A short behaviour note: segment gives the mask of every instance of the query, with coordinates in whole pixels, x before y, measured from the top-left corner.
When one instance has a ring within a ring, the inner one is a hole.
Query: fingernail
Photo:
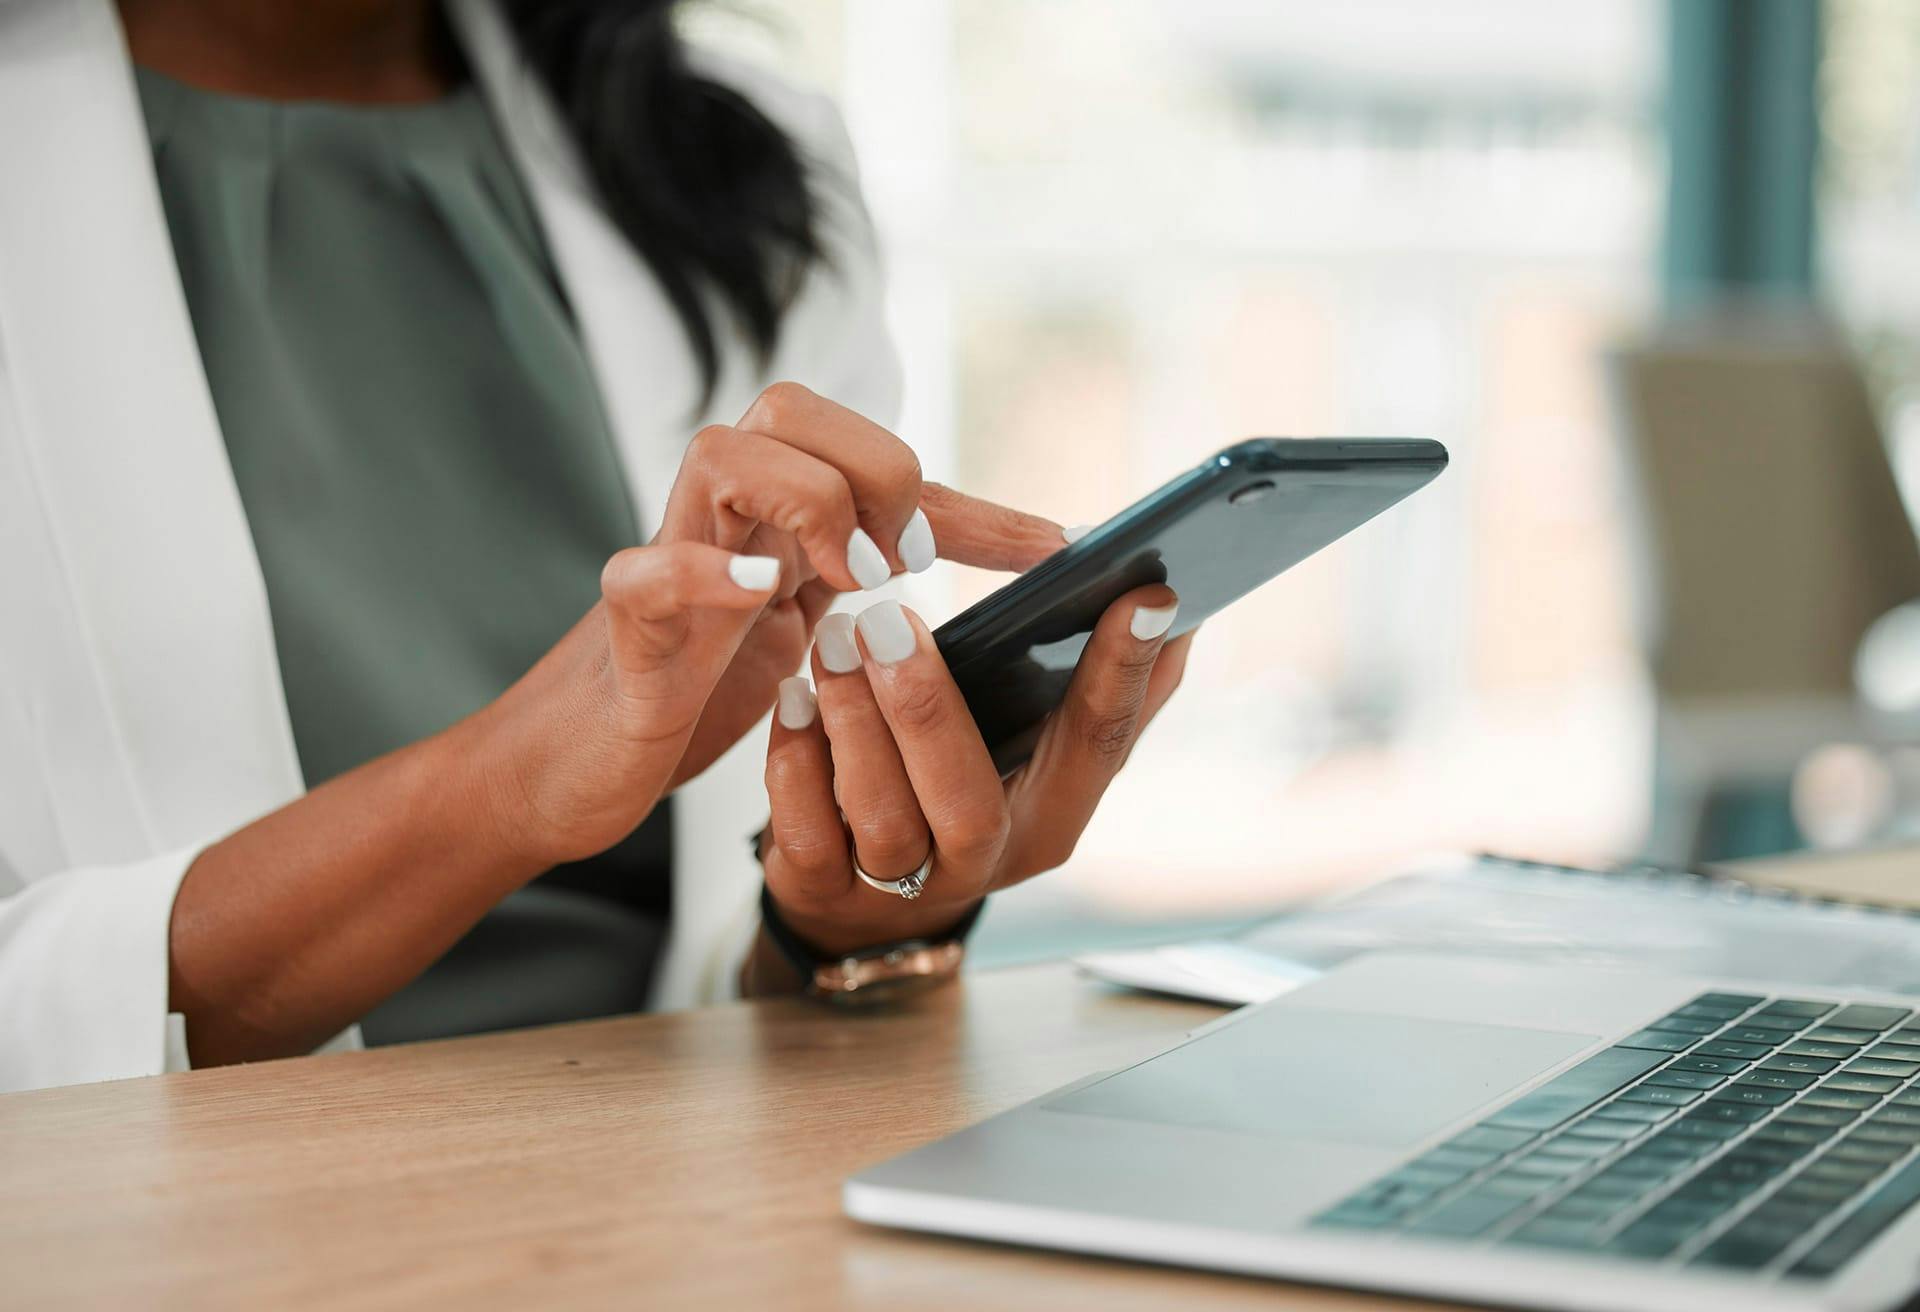
[[[812,724],[816,711],[816,698],[808,680],[801,675],[782,680],[778,686],[777,713],[780,724],[788,730],[801,730]]]
[[[781,560],[776,557],[737,555],[728,560],[727,570],[730,577],[737,586],[750,591],[771,591],[778,582],[781,570]]]
[[[839,674],[849,673],[860,668],[861,658],[855,638],[853,617],[844,613],[834,613],[823,617],[816,629],[816,647],[823,665],[828,671]]]
[[[922,510],[916,508],[899,538],[897,552],[903,563],[909,571],[917,574],[929,568],[935,562],[937,549],[930,523]]]
[[[913,655],[917,646],[916,636],[900,604],[890,600],[875,604],[861,612],[856,622],[870,652],[881,665],[892,665]]]
[[[1061,535],[1064,541],[1070,545],[1080,540],[1093,530],[1094,526],[1082,524],[1064,528]]]
[[[1159,638],[1169,630],[1177,616],[1178,602],[1162,607],[1137,606],[1130,619],[1130,631],[1135,638],[1142,641],[1149,641]]]
[[[885,585],[893,575],[884,556],[864,529],[856,528],[849,539],[847,553],[849,571],[861,588],[871,590]]]

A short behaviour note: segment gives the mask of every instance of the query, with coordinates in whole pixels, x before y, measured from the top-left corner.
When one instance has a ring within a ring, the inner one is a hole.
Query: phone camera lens
[[[1274,490],[1275,484],[1270,480],[1263,479],[1249,484],[1236,490],[1228,496],[1229,504],[1236,507],[1251,504],[1264,498]]]

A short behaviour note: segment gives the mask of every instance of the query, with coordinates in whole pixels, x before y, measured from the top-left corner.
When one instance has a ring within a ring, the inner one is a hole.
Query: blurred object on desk
[[[1792,861],[1739,863],[1700,874],[1642,866],[1590,871],[1499,856],[1458,857],[1412,867],[1362,891],[1326,897],[1257,924],[1230,939],[1075,959],[1082,970],[1113,983],[1233,1005],[1254,1001],[1368,953],[1407,951],[1697,975],[1729,981],[1789,979],[1797,985],[1903,992],[1920,991],[1920,921],[1907,913],[1913,897],[1884,909],[1859,896],[1835,906],[1814,880],[1803,881],[1767,867],[1791,867]],[[1897,859],[1871,881],[1836,858],[1827,883],[1899,887]]]
[[[1846,852],[1798,853],[1769,859],[1744,861],[1713,867],[1713,871],[1761,888],[1787,891],[1803,896],[1920,913],[1920,843],[1908,843]]]
[[[1643,514],[1646,641],[1655,693],[1660,780],[1648,855],[1674,865],[1800,846],[1787,801],[1790,780],[1811,752],[1833,742],[1875,738],[1875,714],[1855,690],[1855,666],[1863,639],[1879,620],[1920,596],[1920,555],[1859,369],[1837,337],[1815,321],[1722,317],[1667,329],[1614,355],[1616,396]]]

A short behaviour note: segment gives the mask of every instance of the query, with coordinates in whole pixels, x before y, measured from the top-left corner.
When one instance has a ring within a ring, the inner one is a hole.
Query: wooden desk
[[[839,1184],[846,1175],[1083,1075],[1146,1055],[1219,1013],[1213,1008],[1117,995],[1049,966],[980,974],[903,1012],[861,1017],[785,1000],[0,1097],[0,1307],[494,1308],[633,1307],[964,1309],[1409,1309],[1405,1302],[872,1230],[840,1215]]]

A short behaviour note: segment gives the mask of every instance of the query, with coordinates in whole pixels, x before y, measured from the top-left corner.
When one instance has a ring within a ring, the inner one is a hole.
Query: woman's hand
[[[948,558],[999,568],[1023,568],[1060,546],[1059,527],[923,483],[913,451],[881,427],[796,385],[779,384],[764,392],[736,427],[704,428],[690,444],[654,542],[615,555],[602,574],[603,601],[494,708],[509,841],[547,865],[600,852],[632,830],[664,793],[709,764],[772,706],[779,679],[794,670],[816,621],[839,592],[877,587],[901,569],[926,569],[939,547]]]
[[[1064,863],[1144,726],[1176,688],[1184,668],[1189,638],[1166,642],[1178,603],[1169,587],[1138,588],[1110,606],[1089,639],[1062,706],[1050,717],[1031,761],[1003,783],[962,698],[922,621],[895,602],[882,602],[858,616],[831,615],[820,624],[812,664],[817,696],[800,677],[783,684],[765,772],[773,816],[763,848],[767,887],[791,929],[826,956],[910,937],[937,936],[957,922],[985,895]],[[924,893],[912,901],[870,888],[855,877],[853,856],[874,879],[896,880],[933,859]]]
[[[174,902],[170,930],[170,1008],[184,1014],[196,1064],[257,1059],[309,1050],[391,994],[443,953],[494,904],[554,864],[603,850],[635,827],[667,788],[719,753],[771,706],[778,680],[798,666],[811,625],[835,594],[932,561],[936,536],[944,555],[996,568],[1023,568],[1060,546],[1060,528],[921,483],[913,453],[884,430],[799,388],[770,388],[736,428],[706,429],[691,446],[654,543],[616,556],[603,573],[603,600],[504,697],[445,731],[345,773],[211,845],[191,864]]]

